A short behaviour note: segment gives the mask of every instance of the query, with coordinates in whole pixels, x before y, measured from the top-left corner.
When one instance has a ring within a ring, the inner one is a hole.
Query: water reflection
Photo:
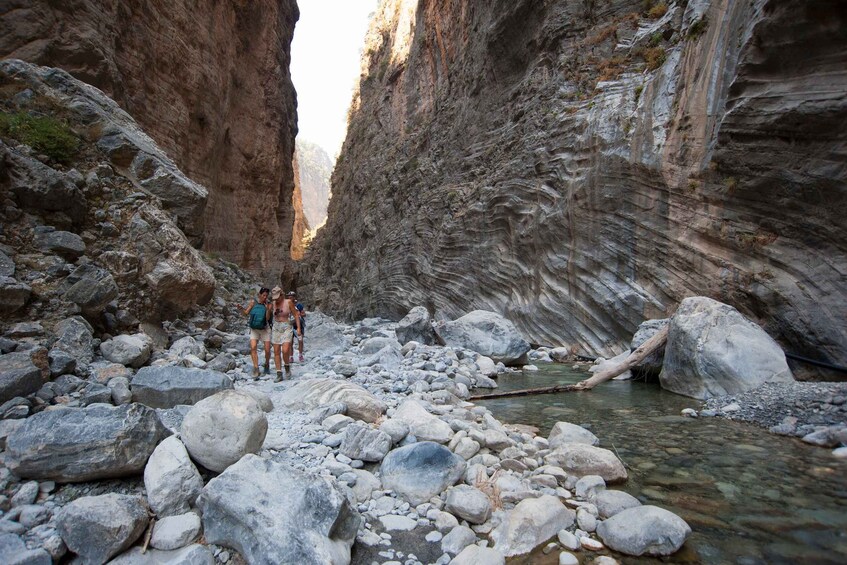
[[[693,534],[680,552],[666,559],[623,558],[622,563],[735,563],[742,565],[801,564],[847,564],[847,464],[832,457],[829,450],[811,447],[797,440],[777,436],[750,425],[709,418],[690,419],[678,416],[685,407],[700,408],[699,402],[663,390],[656,385],[610,380],[591,391],[508,398],[480,402],[503,421],[536,425],[546,437],[555,422],[563,420],[589,427],[601,440],[601,446],[615,451],[628,468],[629,480],[621,488],[644,502],[659,505],[679,514],[692,526]],[[498,382],[501,391],[577,382],[587,375],[561,365],[543,366],[539,372],[501,376]],[[557,551],[546,556],[538,552],[510,563],[557,564]],[[588,553],[580,558],[589,563]]]

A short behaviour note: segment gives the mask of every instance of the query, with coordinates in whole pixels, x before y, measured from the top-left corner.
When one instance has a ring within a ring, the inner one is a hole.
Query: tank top
[[[291,313],[288,299],[284,299],[282,307],[278,307],[276,303],[274,305],[274,317],[275,321],[283,322],[287,322],[289,320]]]

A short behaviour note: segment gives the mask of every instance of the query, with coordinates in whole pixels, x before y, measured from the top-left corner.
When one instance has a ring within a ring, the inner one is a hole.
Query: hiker
[[[300,315],[293,302],[290,298],[282,296],[282,289],[277,286],[272,290],[272,316],[274,321],[271,340],[274,348],[274,358],[276,369],[276,382],[291,377],[290,364],[293,334],[294,330],[301,331],[300,322]],[[280,348],[282,349],[282,357],[285,361],[284,367],[285,371],[284,377],[280,367],[281,363]],[[290,326],[289,322],[293,317],[293,321]]]
[[[303,352],[304,346],[305,320],[305,309],[302,303],[298,302],[294,291],[289,291],[286,296],[291,299],[299,316],[300,325],[299,330],[292,324],[294,331],[292,338],[292,357],[293,355],[293,339],[296,337],[298,341],[299,363],[304,363],[304,356]]]
[[[257,345],[259,341],[264,341],[265,357],[264,371],[266,375],[270,373],[269,365],[270,363],[270,337],[271,339],[269,324],[271,313],[267,306],[267,300],[270,290],[265,287],[261,287],[257,298],[251,300],[245,309],[239,302],[236,306],[248,317],[248,323],[250,330],[250,337],[251,357],[253,365],[253,377],[255,381],[259,376]]]

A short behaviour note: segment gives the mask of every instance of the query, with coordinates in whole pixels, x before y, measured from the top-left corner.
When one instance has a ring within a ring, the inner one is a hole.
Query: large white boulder
[[[549,445],[549,449],[555,449],[563,445],[571,443],[580,443],[595,446],[599,444],[599,439],[590,431],[580,426],[566,422],[561,421],[554,424],[548,437]]]
[[[350,550],[361,522],[361,518],[342,493],[320,476],[310,475],[283,464],[248,455],[209,482],[198,500],[201,511],[206,542],[234,548],[251,564],[295,563],[304,564],[344,564],[350,562]]]
[[[440,419],[426,410],[421,404],[414,400],[407,400],[396,409],[392,417],[392,419],[406,423],[410,429],[409,433],[415,436],[418,440],[425,441],[432,441],[440,443],[447,443],[453,437],[454,433],[449,424]]]
[[[512,322],[499,314],[493,312],[481,310],[475,310],[458,319],[451,322],[446,322],[436,327],[436,332],[446,345],[459,348],[469,349],[489,357],[496,362],[502,362],[507,365],[514,364],[523,364],[526,355],[531,348],[529,343],[521,336]]]
[[[622,463],[615,454],[608,450],[581,443],[567,443],[549,453],[544,459],[545,463],[560,467],[569,473],[580,477],[588,475],[599,475],[608,483],[621,482],[627,480],[627,473]]]
[[[637,556],[644,555],[664,556],[673,554],[679,549],[691,533],[691,528],[683,519],[671,512],[655,506],[646,505],[633,507],[622,511],[601,522],[597,528],[597,533],[605,544],[610,548],[625,554]]]
[[[386,404],[362,387],[351,382],[329,379],[309,379],[298,383],[292,386],[275,398],[277,407],[291,409],[312,410],[320,406],[341,402],[347,406],[346,414],[352,418],[371,423],[375,423],[387,408]]]
[[[144,365],[150,357],[152,344],[152,339],[144,333],[140,333],[132,335],[119,335],[100,344],[100,350],[103,357],[109,361],[134,368],[138,368]]]
[[[170,436],[160,443],[153,452],[144,470],[144,482],[150,507],[160,517],[182,514],[190,509],[203,487],[203,481],[197,469],[191,461],[184,445],[176,436]]]
[[[793,377],[780,346],[760,327],[740,314],[735,308],[706,297],[692,297],[684,299],[671,319],[662,370],[659,377],[662,387],[676,393],[700,399],[740,393],[768,382],[792,382]]]
[[[490,537],[494,542],[494,548],[506,557],[528,553],[540,544],[554,536],[561,530],[571,527],[575,520],[575,512],[565,507],[557,497],[549,495],[543,495],[537,498],[526,499],[518,503],[514,509],[503,513],[500,517],[500,523],[491,533]]]
[[[228,390],[219,393],[198,402],[186,415],[182,423],[181,432],[184,444],[193,459],[208,469],[220,472],[239,460],[246,454],[258,452],[264,441],[268,427],[266,416],[259,404],[253,397],[240,391]]]

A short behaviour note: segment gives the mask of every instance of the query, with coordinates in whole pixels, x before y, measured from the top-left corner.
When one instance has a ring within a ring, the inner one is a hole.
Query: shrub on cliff
[[[79,139],[64,122],[50,116],[33,116],[25,112],[6,113],[0,111],[0,135],[16,140],[33,148],[37,153],[46,155],[53,161],[66,164],[75,156],[79,148]]]

